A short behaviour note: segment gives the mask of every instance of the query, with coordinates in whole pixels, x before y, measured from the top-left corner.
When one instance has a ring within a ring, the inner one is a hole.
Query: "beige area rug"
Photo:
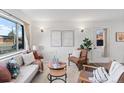
[[[79,73],[80,73],[77,68],[75,64],[71,64],[71,65],[67,67],[67,83],[77,83],[78,81]],[[49,83],[49,79],[48,81],[47,76],[49,72],[49,70],[47,66],[47,63],[44,63],[44,69],[43,73],[38,73],[32,81],[32,83]],[[65,83],[61,80],[56,80],[51,83]],[[64,77],[63,76],[63,78],[64,78]]]

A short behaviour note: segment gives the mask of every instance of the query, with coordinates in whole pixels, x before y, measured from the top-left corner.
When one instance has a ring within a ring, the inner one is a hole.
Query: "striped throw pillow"
[[[96,82],[102,83],[108,80],[109,76],[109,75],[106,71],[104,67],[101,67],[97,68],[97,69],[93,71],[93,75],[95,79]]]

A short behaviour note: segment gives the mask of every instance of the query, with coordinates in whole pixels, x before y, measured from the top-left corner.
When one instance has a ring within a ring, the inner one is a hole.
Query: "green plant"
[[[92,50],[92,44],[93,44],[89,38],[85,38],[83,41],[83,42],[80,46],[81,49],[88,49],[88,51]]]

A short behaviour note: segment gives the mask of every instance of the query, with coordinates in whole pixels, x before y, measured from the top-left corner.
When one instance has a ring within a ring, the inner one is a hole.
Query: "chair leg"
[[[42,72],[44,70],[44,66],[42,61],[41,66]]]
[[[52,76],[50,74],[50,83],[52,83]]]
[[[67,81],[66,82],[67,79],[67,74],[65,74],[65,84]]]
[[[70,66],[70,61],[68,61],[68,66]]]

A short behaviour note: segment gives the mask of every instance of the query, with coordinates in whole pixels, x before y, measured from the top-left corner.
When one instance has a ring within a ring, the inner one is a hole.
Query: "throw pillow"
[[[10,59],[7,65],[7,69],[8,68],[11,74],[11,77],[15,79],[16,77],[17,79],[18,74],[19,76],[20,68],[15,59],[12,58],[11,61]]]
[[[22,55],[20,55],[16,57],[15,58],[17,62],[18,65],[19,63],[19,66],[25,65],[24,64],[23,60]]]
[[[33,52],[30,53],[22,55],[23,60],[25,65],[29,65],[34,62],[35,62],[35,58],[34,57]]]
[[[7,68],[0,65],[0,82],[9,82],[11,79],[11,75]]]
[[[95,70],[93,72],[94,77],[96,82],[100,82],[100,83],[104,82],[108,80],[109,76],[104,67],[100,67]]]

